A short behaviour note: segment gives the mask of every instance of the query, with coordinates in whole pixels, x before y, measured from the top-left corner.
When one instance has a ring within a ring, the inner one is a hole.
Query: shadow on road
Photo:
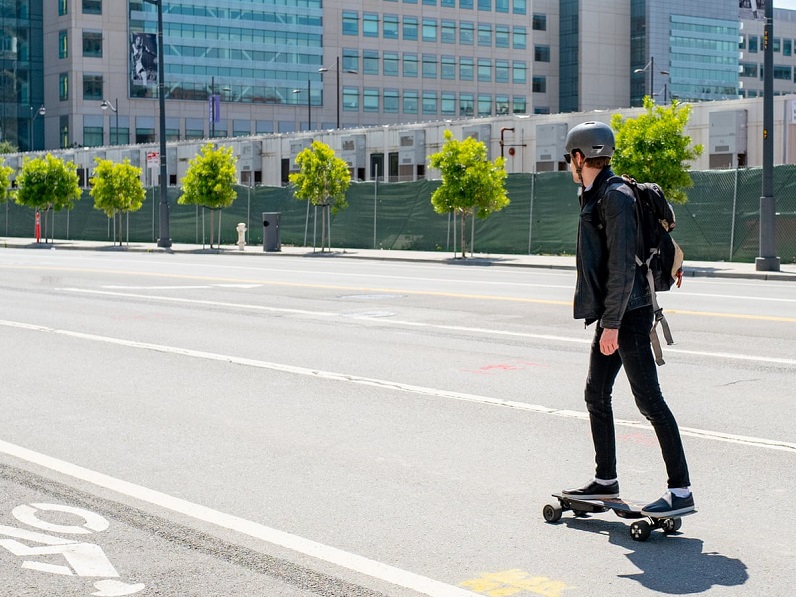
[[[652,591],[674,595],[684,595],[706,592],[714,586],[739,586],[745,584],[748,579],[747,567],[741,560],[727,557],[715,552],[703,552],[703,540],[685,537],[679,532],[668,536],[656,529],[646,542],[637,542],[630,537],[629,524],[592,518],[575,518],[561,521],[570,528],[608,536],[610,543],[629,550],[627,557],[641,571],[636,574],[617,576],[635,581]],[[688,519],[684,519],[684,526],[688,525]]]

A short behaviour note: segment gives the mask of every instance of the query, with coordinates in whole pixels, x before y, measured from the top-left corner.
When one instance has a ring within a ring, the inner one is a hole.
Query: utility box
[[[281,251],[280,229],[280,224],[281,212],[263,212],[262,216],[263,222],[263,252],[277,252]]]
[[[725,169],[742,167],[746,166],[747,142],[747,111],[743,109],[730,111],[715,111],[709,113],[709,169]]]
[[[536,125],[536,172],[558,171],[562,171],[566,170],[566,163],[563,158],[566,153],[566,137],[568,130],[567,123],[560,123],[548,125]]]

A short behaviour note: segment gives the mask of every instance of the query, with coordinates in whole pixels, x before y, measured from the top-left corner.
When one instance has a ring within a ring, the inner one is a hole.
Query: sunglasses
[[[568,164],[570,164],[572,159],[572,154],[576,152],[578,152],[581,150],[575,149],[570,153],[565,155],[564,158],[565,162]]]

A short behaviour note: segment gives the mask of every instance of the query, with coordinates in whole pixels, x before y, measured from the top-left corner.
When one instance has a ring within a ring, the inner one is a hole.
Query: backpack
[[[673,285],[680,287],[682,282],[684,253],[670,235],[676,224],[673,207],[667,200],[660,186],[655,183],[639,183],[627,175],[615,178],[616,184],[625,184],[633,191],[636,201],[638,225],[636,263],[644,269],[650,290],[655,319],[650,335],[651,341],[657,365],[665,365],[656,329],[659,322],[668,345],[674,344],[670,329],[656,296],[657,291],[669,291]]]

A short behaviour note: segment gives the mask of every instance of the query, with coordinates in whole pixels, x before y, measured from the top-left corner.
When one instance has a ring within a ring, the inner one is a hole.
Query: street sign
[[[159,166],[159,159],[160,155],[159,152],[152,151],[148,152],[146,157],[147,161],[147,167],[150,169],[157,169]]]

